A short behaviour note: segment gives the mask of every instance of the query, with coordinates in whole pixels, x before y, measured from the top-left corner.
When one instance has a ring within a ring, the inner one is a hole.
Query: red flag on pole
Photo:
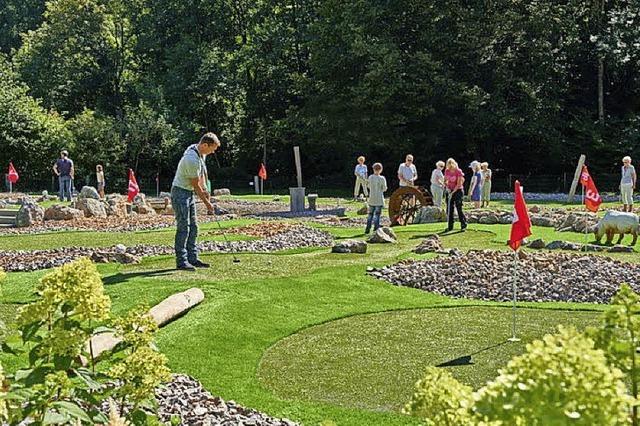
[[[12,163],[12,162],[9,163],[8,176],[8,180],[13,184],[15,184],[19,179],[19,175]]]
[[[603,202],[602,198],[599,194],[594,182],[588,171],[587,166],[583,166],[581,175],[580,182],[584,188],[584,201],[586,208],[592,212],[597,212],[601,203]]]
[[[264,163],[261,163],[260,170],[259,168],[258,176],[263,180],[267,180],[267,171],[265,166]]]
[[[520,247],[523,239],[531,235],[531,223],[523,194],[523,190],[519,183],[516,179],[514,187],[514,205],[513,218],[510,239],[508,243],[511,248],[515,251]]]
[[[135,197],[139,192],[139,187],[136,180],[135,175],[132,169],[129,169],[128,195],[128,201],[131,203]]]

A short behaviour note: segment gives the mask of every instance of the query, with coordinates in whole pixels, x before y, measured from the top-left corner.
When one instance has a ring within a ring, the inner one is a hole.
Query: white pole
[[[9,181],[9,185],[10,193],[12,193],[12,183],[13,182]]]
[[[264,179],[260,178],[260,195],[264,195],[263,190],[264,192]]]
[[[587,229],[587,218],[585,215],[584,224],[585,225],[584,232],[584,251],[588,251],[586,246],[588,238]],[[581,184],[582,188],[582,203],[584,207],[585,205],[585,189],[584,185]]]
[[[512,337],[508,340],[511,342],[518,342],[521,340],[516,337],[516,311],[517,289],[517,274],[518,256],[518,252],[514,250],[513,280],[512,281],[513,300],[512,311]]]

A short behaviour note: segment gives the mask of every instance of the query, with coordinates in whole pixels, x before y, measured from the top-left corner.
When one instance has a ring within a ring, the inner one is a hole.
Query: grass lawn
[[[406,258],[425,258],[433,255],[416,255],[410,252],[427,234],[443,230],[443,224],[396,227],[401,242],[394,245],[370,245],[367,255],[329,253],[328,249],[309,249],[267,254],[239,254],[241,264],[234,264],[230,255],[207,254],[202,257],[213,264],[212,269],[192,273],[172,271],[173,259],[169,256],[146,259],[139,265],[98,265],[116,313],[122,313],[140,303],[152,305],[175,292],[198,286],[207,294],[204,303],[158,332],[158,347],[168,356],[172,370],[196,376],[213,393],[279,417],[287,417],[313,426],[329,419],[340,425],[411,425],[419,422],[395,411],[405,402],[415,380],[427,366],[445,362],[488,348],[472,356],[473,365],[451,367],[458,378],[477,387],[513,354],[521,351],[524,343],[554,329],[558,323],[588,326],[603,307],[598,305],[555,303],[521,304],[541,309],[521,311],[523,344],[490,348],[508,338],[509,305],[447,298],[414,289],[393,286],[366,275],[366,266],[382,266]],[[170,242],[172,230],[114,234],[86,232],[0,238],[1,247],[46,248],[72,234],[76,245],[116,244]],[[468,232],[443,235],[444,246],[465,249],[506,249],[509,225],[471,225]],[[9,273],[0,298],[0,316],[10,323],[18,306],[33,300],[35,283],[45,272]],[[557,233],[551,228],[534,228],[534,237],[583,242],[583,234]],[[340,238],[362,238],[362,229],[319,226]],[[616,259],[638,261],[637,253],[615,255]],[[223,222],[223,226],[240,226],[246,222]],[[2,356],[7,370],[17,367]]]

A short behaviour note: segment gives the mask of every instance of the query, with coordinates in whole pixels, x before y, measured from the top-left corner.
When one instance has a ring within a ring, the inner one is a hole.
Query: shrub
[[[609,368],[603,351],[594,348],[594,342],[572,328],[559,327],[559,334],[549,335],[528,345],[526,354],[512,359],[498,377],[477,392],[475,409],[477,420],[515,425],[528,424],[548,425],[553,424],[614,425],[627,423],[632,399],[626,392],[622,373],[618,368]]]
[[[9,404],[0,406],[0,412],[10,424],[16,424],[28,417],[36,424],[82,424],[109,423],[109,418],[97,409],[105,401],[115,396],[124,404],[133,404],[129,419],[135,424],[143,424],[151,419],[137,408],[154,397],[154,390],[162,381],[170,379],[165,357],[153,349],[153,334],[158,327],[140,308],[119,319],[112,319],[110,313],[110,299],[104,292],[103,284],[95,265],[87,259],[81,259],[58,268],[43,277],[37,289],[38,299],[20,310],[18,317],[19,334],[8,338],[2,349],[28,361],[28,366],[7,377],[8,392],[0,397]],[[95,334],[113,330],[125,340],[100,360],[94,359],[87,341]],[[97,368],[101,363],[112,365],[111,369]],[[91,364],[91,370],[85,367],[85,359]],[[114,330],[103,325],[111,323],[115,326]],[[113,382],[122,385],[114,387]]]
[[[472,389],[462,384],[452,377],[448,371],[435,367],[429,367],[424,378],[417,382],[415,392],[411,400],[404,409],[405,413],[425,419],[427,425],[467,425],[471,422]]]

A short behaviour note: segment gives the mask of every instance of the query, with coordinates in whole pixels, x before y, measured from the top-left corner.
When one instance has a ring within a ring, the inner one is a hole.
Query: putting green
[[[426,367],[443,364],[458,379],[477,388],[496,375],[498,370],[513,356],[524,352],[526,343],[556,330],[558,324],[582,326],[599,323],[599,314],[594,312],[533,309],[518,309],[517,319],[519,343],[510,342],[512,309],[495,307],[457,307],[396,311],[354,316],[305,329],[278,342],[265,353],[259,367],[258,374],[262,384],[283,399],[320,401],[342,406],[378,410],[400,410],[411,397],[415,382],[420,379]]]

